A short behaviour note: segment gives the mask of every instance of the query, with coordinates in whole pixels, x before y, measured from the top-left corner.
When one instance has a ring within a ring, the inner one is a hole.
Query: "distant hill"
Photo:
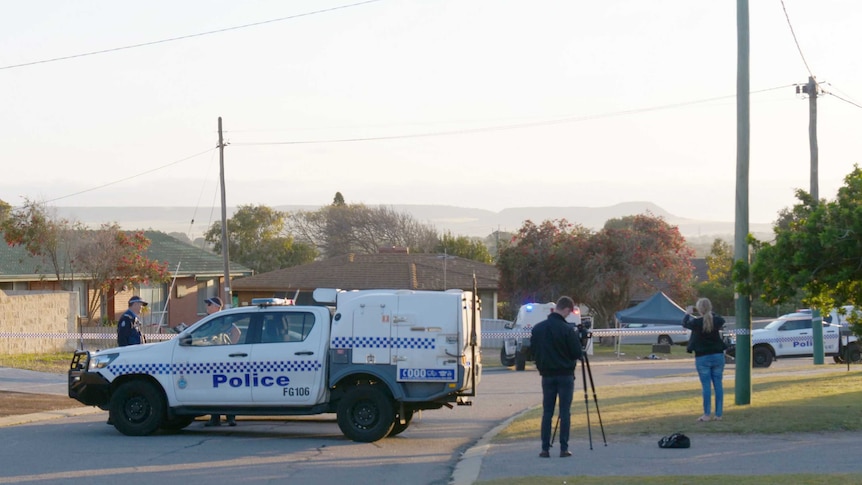
[[[606,207],[525,207],[508,208],[498,212],[480,209],[441,205],[392,205],[393,210],[409,213],[420,222],[433,225],[442,232],[448,231],[457,236],[485,237],[496,231],[516,232],[527,219],[538,224],[545,220],[562,219],[596,230],[600,229],[608,219],[647,213],[664,218],[668,223],[679,227],[681,233],[687,238],[710,237],[732,238],[734,231],[734,222],[695,220],[677,217],[651,202],[628,202]],[[126,230],[151,229],[167,232],[191,233],[192,238],[202,235],[212,223],[221,220],[220,208],[215,207],[57,207],[58,215],[95,227],[105,223],[116,222]],[[750,231],[762,239],[769,238],[772,232],[771,224],[751,224]],[[320,206],[306,206],[284,205],[273,208],[290,212],[316,210]],[[227,209],[227,214],[230,218],[236,208]]]

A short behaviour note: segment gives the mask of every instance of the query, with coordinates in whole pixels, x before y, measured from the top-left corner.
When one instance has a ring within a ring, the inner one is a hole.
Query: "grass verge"
[[[27,354],[8,354],[0,355],[0,367],[5,367],[30,370],[42,372],[62,373],[66,373],[70,367],[73,352],[57,352],[53,353]]]

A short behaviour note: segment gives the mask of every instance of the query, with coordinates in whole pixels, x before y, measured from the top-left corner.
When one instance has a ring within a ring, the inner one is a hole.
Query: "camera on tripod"
[[[583,316],[580,323],[576,325],[577,334],[583,348],[586,348],[588,344],[590,338],[592,338],[592,332],[590,331],[592,327],[592,322],[590,316]]]

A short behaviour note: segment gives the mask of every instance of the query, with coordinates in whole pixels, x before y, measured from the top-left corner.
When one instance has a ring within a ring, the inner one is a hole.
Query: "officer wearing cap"
[[[143,307],[148,306],[147,302],[137,295],[129,299],[128,308],[121,317],[118,323],[117,338],[119,347],[143,343],[142,336],[140,329],[142,323],[139,316],[142,312]]]

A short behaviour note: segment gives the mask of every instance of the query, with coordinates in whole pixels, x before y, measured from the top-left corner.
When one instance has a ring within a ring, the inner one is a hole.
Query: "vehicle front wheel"
[[[151,434],[159,428],[163,421],[165,414],[165,401],[159,389],[152,383],[140,380],[133,380],[123,384],[113,393],[110,404],[110,419],[117,430],[126,435],[133,436],[143,436]]]
[[[862,351],[860,351],[860,346],[856,343],[852,343],[848,346],[849,350],[849,359],[850,363],[860,363],[862,360]]]
[[[754,347],[752,357],[753,363],[753,367],[766,368],[770,366],[773,360],[773,354],[768,348],[764,347]]]
[[[382,389],[366,385],[356,387],[348,391],[340,401],[337,407],[337,422],[343,434],[350,439],[359,442],[372,442],[377,441],[389,435],[394,426],[395,416],[394,406],[392,400]]]
[[[515,356],[515,371],[524,371],[526,366],[526,355],[520,351],[516,351]]]
[[[515,363],[515,358],[513,357],[509,357],[507,356],[505,346],[501,349],[500,361],[501,359],[501,364],[505,367],[510,367],[514,365]]]
[[[666,335],[659,335],[657,343],[661,345],[671,345],[674,343],[673,342],[670,336]]]

